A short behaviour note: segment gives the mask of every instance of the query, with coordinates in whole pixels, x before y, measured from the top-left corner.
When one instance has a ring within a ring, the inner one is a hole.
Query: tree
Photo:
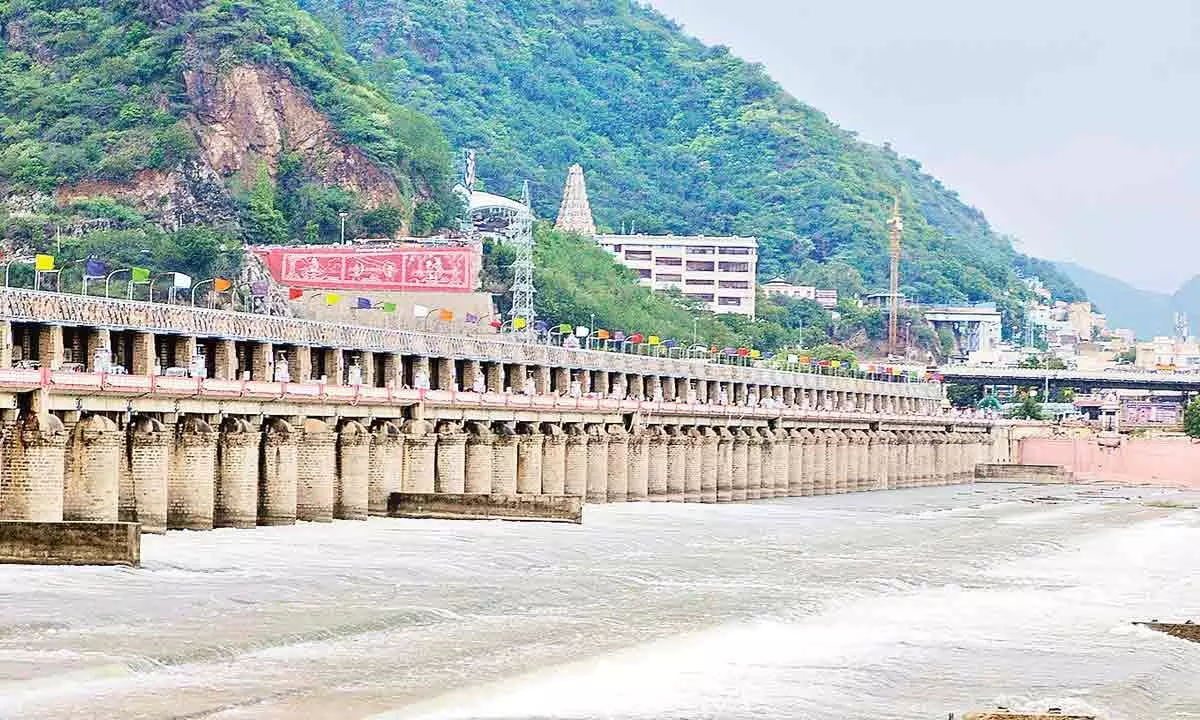
[[[262,245],[279,244],[287,240],[287,225],[283,215],[276,205],[275,185],[270,176],[265,164],[260,164],[257,170],[255,181],[244,217],[243,224],[246,238],[251,244]]]
[[[1115,354],[1113,358],[1114,362],[1124,365],[1132,364],[1136,361],[1137,349],[1131,347]]]
[[[1034,398],[1032,394],[1025,394],[1018,405],[1010,409],[1006,414],[1006,418],[1015,419],[1044,420],[1041,404]]]
[[[1184,414],[1184,430],[1187,435],[1192,438],[1200,438],[1200,397],[1196,397],[1186,406]]]
[[[949,384],[946,388],[947,397],[953,407],[960,408],[975,408],[983,396],[983,386],[967,384]]]

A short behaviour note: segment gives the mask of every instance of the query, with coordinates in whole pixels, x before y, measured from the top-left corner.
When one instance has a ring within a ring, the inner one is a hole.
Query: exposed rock
[[[198,138],[201,152],[210,166],[223,177],[254,169],[262,161],[273,175],[277,170],[280,155],[286,150],[300,154],[308,172],[327,184],[358,193],[367,207],[386,205],[404,206],[405,200],[394,177],[377,165],[356,147],[344,144],[330,120],[316,109],[304,92],[279,73],[256,66],[239,66],[222,73],[206,67],[184,72],[184,81],[194,111],[188,120]]]
[[[147,169],[139,171],[127,181],[117,181],[90,179],[59,187],[55,192],[55,201],[61,206],[88,197],[108,197],[138,208],[165,227],[174,229],[184,225],[199,223],[221,225],[231,225],[237,223],[237,214],[226,187],[218,174],[204,162],[188,161],[169,171]]]
[[[139,0],[139,7],[142,13],[161,24],[169,24],[177,21],[185,14],[200,8],[204,5],[205,0]]]

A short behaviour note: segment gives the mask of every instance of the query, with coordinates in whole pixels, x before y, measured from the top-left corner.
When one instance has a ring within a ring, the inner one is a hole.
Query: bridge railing
[[[481,338],[332,323],[306,319],[235,312],[187,306],[0,287],[0,319],[30,322],[164,333],[228,339],[326,347],[486,361],[499,361],[649,375],[656,374],[705,380],[857,392],[940,400],[941,386],[929,383],[888,381],[720,364],[713,362],[606,352]]]

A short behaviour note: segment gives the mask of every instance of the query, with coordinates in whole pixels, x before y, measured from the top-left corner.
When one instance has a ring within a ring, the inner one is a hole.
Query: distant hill
[[[1157,335],[1170,335],[1174,333],[1173,316],[1175,312],[1185,312],[1191,321],[1194,335],[1200,330],[1200,275],[1194,277],[1173,293],[1164,293],[1140,289],[1124,281],[1069,262],[1058,262],[1056,267],[1086,292],[1087,296],[1107,315],[1109,328],[1127,327],[1134,330],[1139,338],[1147,338]]]

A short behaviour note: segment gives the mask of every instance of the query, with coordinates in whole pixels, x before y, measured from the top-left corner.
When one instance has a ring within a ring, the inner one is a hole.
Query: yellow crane
[[[889,297],[888,351],[894,354],[898,353],[898,338],[899,280],[899,268],[903,223],[900,211],[900,203],[898,194],[893,197],[894,202],[892,214],[888,221],[890,241],[890,274]]]

